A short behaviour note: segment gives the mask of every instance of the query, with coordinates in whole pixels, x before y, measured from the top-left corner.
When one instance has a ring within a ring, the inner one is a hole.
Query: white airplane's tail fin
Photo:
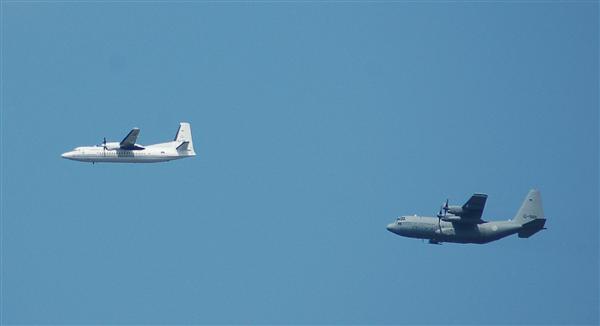
[[[192,138],[191,131],[191,127],[189,123],[185,122],[181,122],[176,135],[174,141],[190,141],[191,143]]]
[[[538,190],[532,189],[528,193],[519,210],[513,219],[514,222],[522,225],[522,231],[519,232],[519,237],[524,238],[528,237],[543,229],[546,221],[543,210],[540,192]]]
[[[177,148],[177,151],[189,155],[195,155],[195,151],[194,151],[192,139],[191,128],[190,124],[186,122],[181,122],[178,130],[174,140],[175,141],[180,143]]]

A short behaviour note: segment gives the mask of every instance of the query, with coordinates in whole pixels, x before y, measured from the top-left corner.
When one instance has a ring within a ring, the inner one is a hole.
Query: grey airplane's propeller
[[[438,215],[437,213],[438,221],[438,226],[441,230],[441,219],[442,217],[446,217],[449,207],[449,199],[446,199],[446,200],[442,205],[440,208]],[[443,214],[442,212],[443,210]]]
[[[449,199],[447,198],[443,207],[444,213],[444,217],[445,217],[449,209]]]
[[[437,215],[438,218],[444,217],[446,216],[449,209],[449,201],[447,198],[446,200],[442,205],[440,208],[439,212]]]

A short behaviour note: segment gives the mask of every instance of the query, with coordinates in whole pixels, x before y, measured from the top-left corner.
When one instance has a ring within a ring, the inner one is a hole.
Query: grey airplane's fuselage
[[[389,231],[402,236],[413,238],[427,239],[434,243],[443,242],[466,243],[488,243],[519,232],[522,228],[522,226],[511,221],[500,221],[486,222],[478,224],[454,222],[440,220],[436,217],[408,216],[403,216],[396,219],[397,220],[386,227]]]

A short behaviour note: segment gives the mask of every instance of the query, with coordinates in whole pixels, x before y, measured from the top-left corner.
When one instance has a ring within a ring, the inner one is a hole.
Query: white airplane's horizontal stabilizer
[[[192,149],[190,147],[190,142],[188,141],[183,141],[177,148],[176,147],[177,151],[182,152],[192,151]]]

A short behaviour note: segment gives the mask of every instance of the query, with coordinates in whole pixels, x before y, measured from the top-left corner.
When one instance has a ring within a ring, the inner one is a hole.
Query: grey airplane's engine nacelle
[[[461,221],[461,217],[460,216],[456,216],[450,215],[451,216],[442,217],[441,220],[443,221],[450,222],[454,222]]]
[[[464,212],[463,208],[460,206],[449,206],[447,210],[448,213],[458,216],[461,216]]]

